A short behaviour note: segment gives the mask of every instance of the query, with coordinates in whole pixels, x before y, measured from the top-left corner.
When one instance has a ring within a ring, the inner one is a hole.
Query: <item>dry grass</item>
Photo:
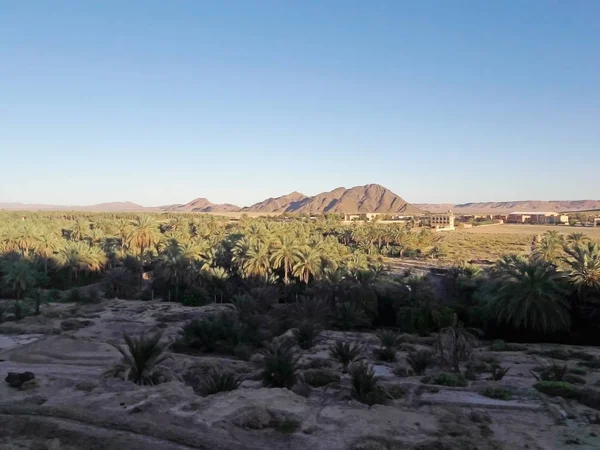
[[[475,227],[468,229],[445,233],[443,243],[447,250],[446,260],[454,261],[478,259],[496,260],[504,254],[529,254],[531,247],[531,243],[534,236],[542,234],[550,230],[555,230],[564,235],[576,232],[581,232],[600,242],[600,228],[591,228],[560,226],[512,225],[499,225]]]
[[[525,235],[531,237],[538,234],[542,234],[548,231],[557,231],[562,234],[567,235],[573,233],[583,233],[591,237],[594,237],[600,240],[600,227],[595,228],[589,227],[556,226],[550,225],[545,226],[541,225],[529,225],[507,224],[498,225],[480,226],[457,231],[458,233],[479,234],[512,234]]]

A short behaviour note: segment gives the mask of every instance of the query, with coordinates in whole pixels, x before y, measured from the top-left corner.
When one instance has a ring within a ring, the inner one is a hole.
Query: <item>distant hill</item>
[[[274,213],[309,213],[313,214],[330,213],[361,213],[374,212],[378,213],[415,215],[425,212],[437,213],[451,210],[458,214],[480,214],[508,213],[514,211],[532,211],[571,212],[600,210],[600,200],[544,201],[531,200],[506,202],[484,202],[453,204],[449,203],[435,204],[411,204],[390,190],[378,184],[370,184],[363,186],[356,186],[348,189],[341,187],[309,197],[296,191],[286,195],[265,200],[243,208],[228,203],[215,204],[204,198],[197,198],[186,204],[176,204],[153,207],[146,207],[130,202],[114,202],[85,206],[76,206],[12,203],[0,203],[0,210],[59,211],[77,210],[81,211],[112,212],[160,211],[173,212],[224,213],[237,212]]]
[[[301,193],[295,191],[290,194],[274,198],[269,198],[261,202],[256,203],[248,207],[242,208],[240,211],[273,213],[282,213],[295,208],[303,201],[309,197]]]
[[[295,192],[286,196],[270,199],[247,208],[246,211],[267,211],[259,208],[277,208],[270,212],[289,212],[318,214],[323,213],[364,213],[371,212],[405,214],[420,214],[421,210],[410,204],[394,193],[382,186],[375,184],[371,184],[363,186],[358,186],[348,189],[341,187],[328,192],[324,192],[308,198],[302,194]]]
[[[162,209],[160,210],[176,212],[235,212],[241,210],[238,206],[227,204],[215,204],[204,198],[197,198],[183,205],[171,205],[160,208]]]
[[[462,214],[485,213],[494,214],[509,213],[513,211],[542,212],[565,212],[569,211],[573,212],[600,209],[600,200],[554,201],[545,201],[527,200],[525,201],[499,202],[481,202],[457,204],[421,204],[415,205],[422,209],[431,212],[444,212],[449,209],[453,210],[456,214]]]

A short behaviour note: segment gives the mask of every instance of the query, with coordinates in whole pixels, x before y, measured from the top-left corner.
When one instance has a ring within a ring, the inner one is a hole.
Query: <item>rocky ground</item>
[[[547,352],[560,346],[536,345],[515,351],[494,351],[484,342],[474,351],[473,360],[478,372],[467,387],[456,388],[423,384],[420,376],[412,376],[405,360],[408,350],[431,348],[432,338],[411,337],[400,347],[395,364],[369,361],[380,378],[380,385],[393,397],[383,405],[367,406],[352,399],[349,378],[329,355],[329,347],[338,339],[357,340],[373,351],[379,344],[374,334],[325,331],[316,347],[304,352],[300,361],[306,380],[317,371],[333,378],[326,386],[288,390],[263,387],[258,379],[258,357],[245,361],[229,356],[171,354],[166,364],[172,380],[152,386],[141,386],[115,378],[106,378],[105,373],[119,362],[120,356],[113,344],[121,344],[123,331],[133,334],[146,330],[163,330],[165,339],[174,340],[182,326],[190,319],[228,308],[227,304],[195,308],[176,304],[113,300],[92,305],[48,304],[41,315],[0,324],[0,374],[32,372],[36,378],[16,387],[0,382],[0,449],[306,449],[320,450],[451,449],[600,449],[600,425],[594,424],[596,412],[576,402],[543,396],[533,388],[537,368],[554,362]],[[212,368],[231,371],[246,379],[237,390],[203,397],[194,392],[199,382]],[[577,351],[600,359],[600,348],[559,347],[570,356],[557,362],[578,368],[587,386],[599,385],[600,369],[581,366]],[[491,399],[481,394],[489,387],[504,387],[513,394],[510,400]],[[502,381],[489,381],[490,360],[510,369]],[[427,374],[440,372],[443,368],[431,367]]]

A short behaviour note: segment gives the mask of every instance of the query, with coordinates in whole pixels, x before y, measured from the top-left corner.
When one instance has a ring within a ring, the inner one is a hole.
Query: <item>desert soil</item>
[[[482,373],[465,388],[423,386],[418,376],[397,376],[408,368],[405,359],[408,350],[430,348],[433,339],[413,337],[398,352],[398,363],[371,362],[385,390],[396,394],[385,405],[367,406],[352,399],[349,379],[329,356],[329,346],[338,339],[356,340],[372,351],[379,345],[372,333],[325,331],[319,343],[311,350],[303,351],[301,366],[304,372],[316,367],[329,369],[341,375],[340,381],[321,388],[305,388],[300,395],[290,390],[264,388],[259,380],[260,362],[257,357],[245,362],[229,356],[171,354],[167,364],[171,380],[154,386],[139,386],[127,381],[106,376],[106,372],[119,362],[120,355],[113,345],[121,343],[122,332],[135,334],[145,330],[163,330],[165,340],[173,341],[187,320],[230,308],[223,304],[196,308],[167,303],[111,300],[94,305],[50,304],[44,310],[42,315],[0,325],[0,373],[32,371],[37,379],[24,391],[0,382],[0,449],[263,449],[361,450],[422,449],[569,449],[590,450],[600,448],[600,425],[590,424],[591,410],[578,404],[542,396],[532,387],[536,380],[530,372],[535,366],[552,364],[550,359],[526,352],[492,352],[484,342],[475,350],[474,359],[483,360],[495,359],[510,371],[500,382],[488,381],[489,374]],[[233,371],[245,380],[237,390],[204,397],[197,395],[194,389],[206,373],[213,369]],[[480,394],[489,386],[508,388],[513,394],[511,401],[493,400]],[[590,387],[600,381],[600,371],[590,370],[585,378]],[[558,346],[534,345],[529,350],[550,349]],[[583,349],[600,357],[600,349]],[[432,374],[443,369],[435,367],[427,370]]]

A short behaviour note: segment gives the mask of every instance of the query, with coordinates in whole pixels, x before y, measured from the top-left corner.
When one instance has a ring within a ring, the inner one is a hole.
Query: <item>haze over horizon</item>
[[[598,199],[597,176],[600,160],[599,26],[600,4],[591,0],[573,3],[464,1],[460,8],[440,2],[306,2],[244,1],[228,3],[136,1],[91,3],[66,0],[40,3],[4,2],[0,8],[0,110],[1,202],[84,205],[127,200],[147,207],[186,202],[198,197],[242,206],[297,191],[310,196],[339,187],[380,183],[411,203],[459,203],[483,201]]]

